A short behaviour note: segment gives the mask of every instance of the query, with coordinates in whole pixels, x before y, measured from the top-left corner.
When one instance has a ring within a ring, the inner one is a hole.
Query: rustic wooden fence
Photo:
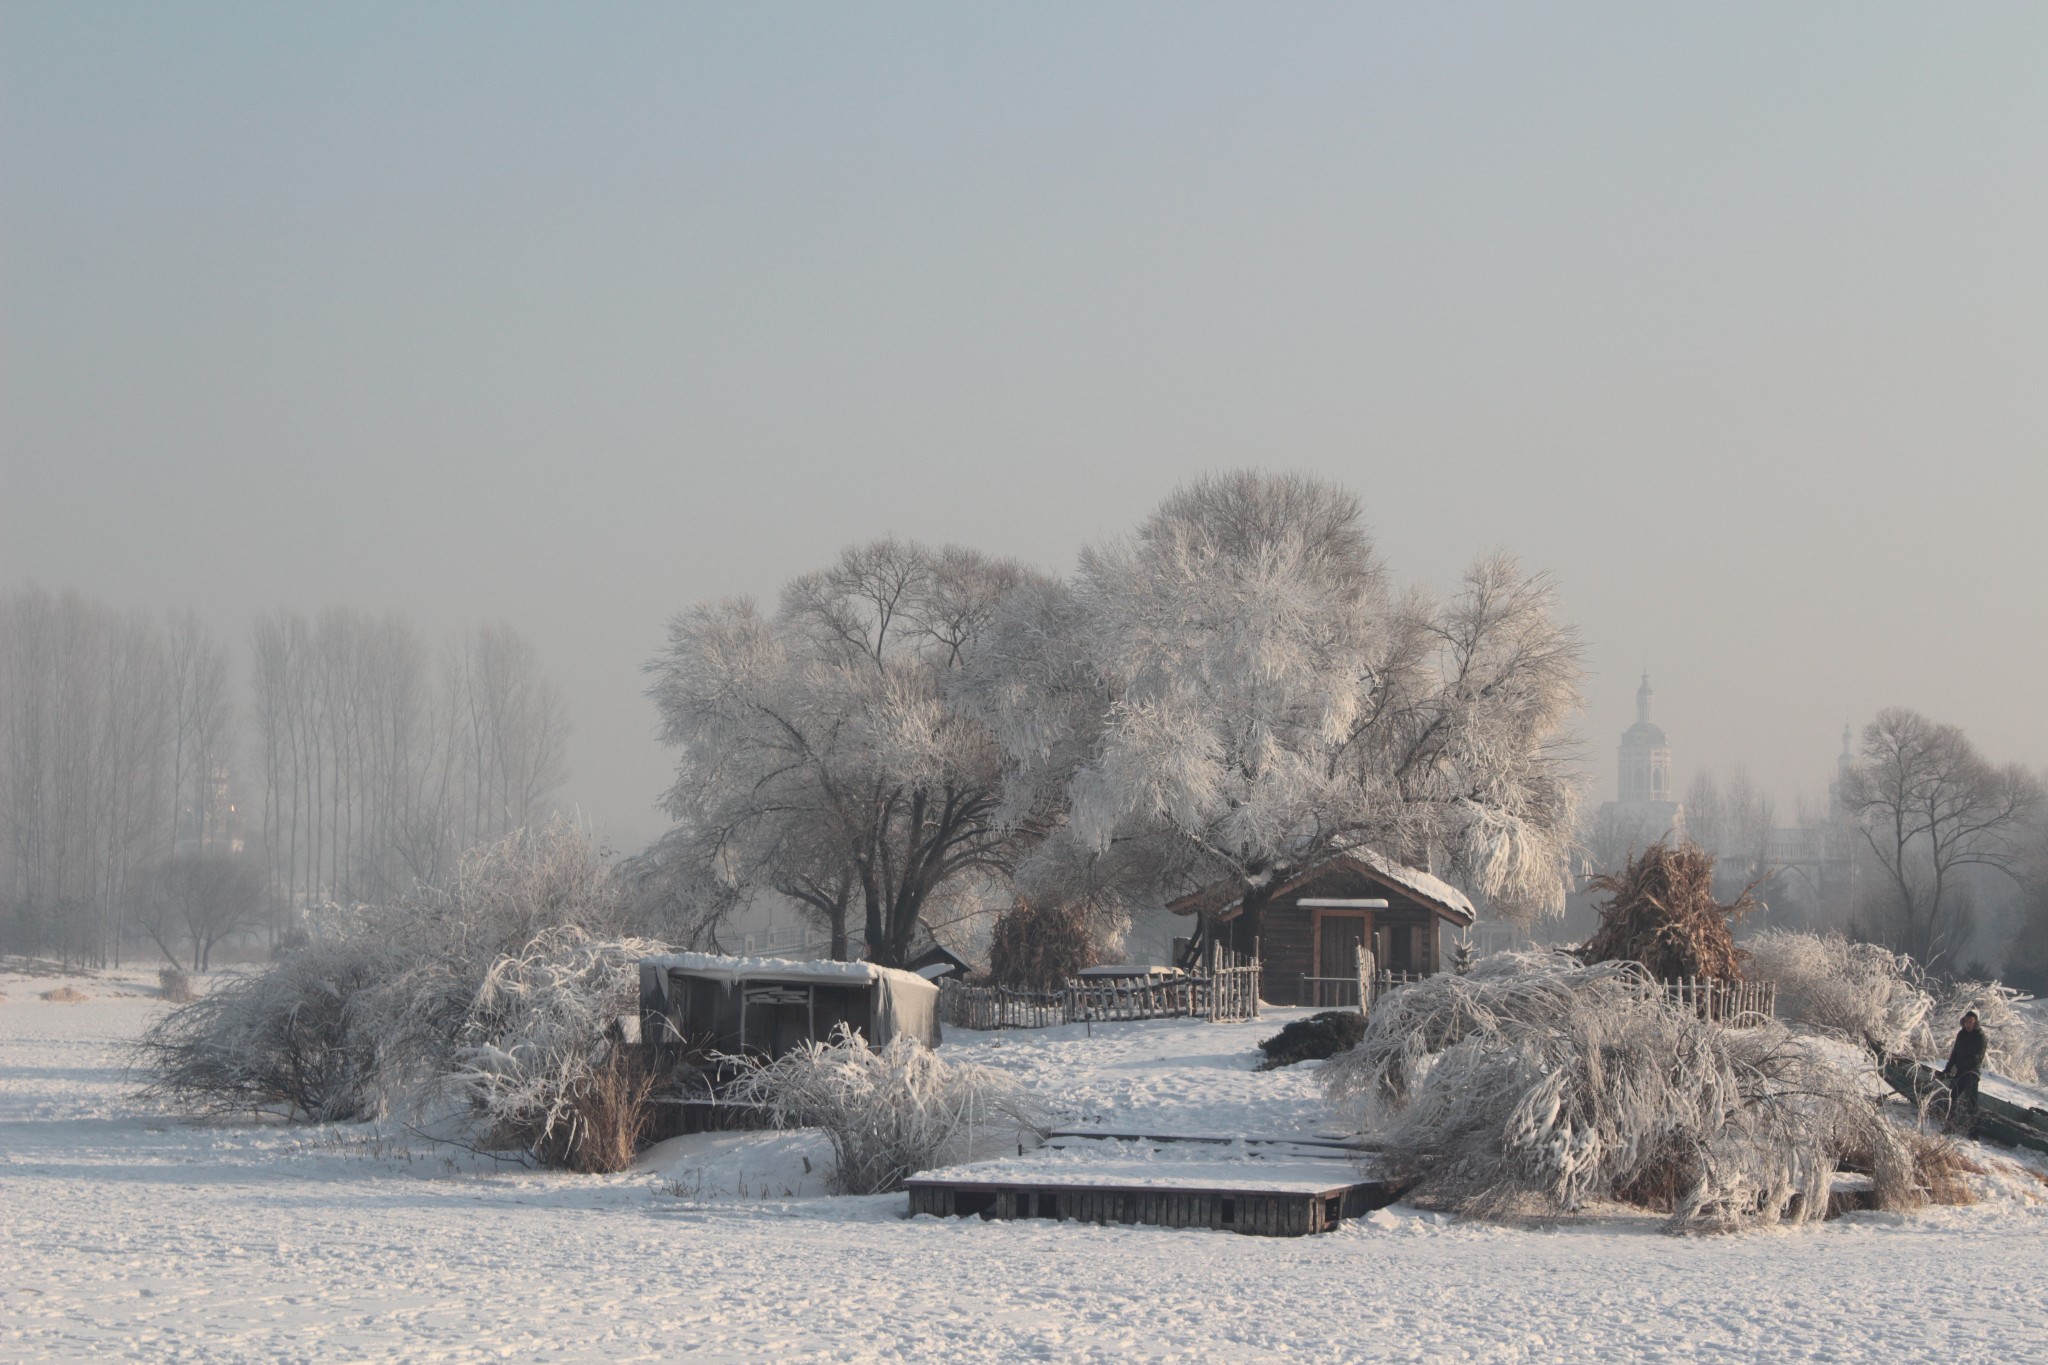
[[[1729,982],[1709,978],[1689,977],[1662,980],[1658,984],[1673,1005],[1696,1013],[1704,1019],[1728,1027],[1754,1027],[1775,1018],[1775,983]],[[1423,979],[1418,973],[1384,971],[1373,973],[1371,953],[1361,952],[1356,997],[1364,1001],[1363,1010],[1369,1013],[1373,1003],[1391,990]]]
[[[943,1024],[970,1029],[1037,1028],[1072,1021],[1071,1004],[1066,991],[1033,991],[963,985],[949,980],[941,983],[940,1017]]]
[[[1260,1010],[1262,965],[1255,941],[1254,951],[1247,955],[1212,943],[1208,952],[1210,995],[1207,1017],[1213,1021],[1239,1020],[1259,1017]]]
[[[1187,976],[1157,980],[1134,978],[1073,979],[1060,991],[1033,991],[966,985],[950,981],[941,982],[940,1017],[943,1024],[969,1029],[1036,1028],[1066,1023],[1192,1018],[1226,1021],[1258,1017],[1261,965],[1258,957],[1217,949],[1207,976]]]
[[[1775,1018],[1775,983],[1729,982],[1709,978],[1685,977],[1659,982],[1667,999],[1680,1008],[1691,1010],[1709,1021],[1732,1027],[1755,1026]]]

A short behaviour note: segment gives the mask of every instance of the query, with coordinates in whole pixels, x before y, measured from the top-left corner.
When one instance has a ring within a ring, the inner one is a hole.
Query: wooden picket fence
[[[968,1029],[1037,1028],[1066,1023],[1195,1018],[1223,1021],[1258,1017],[1261,965],[1256,954],[1244,955],[1218,948],[1211,956],[1208,974],[1155,980],[1075,978],[1059,991],[1034,991],[967,985],[949,981],[941,982],[940,1017],[942,1024]]]
[[[1691,1010],[1707,1020],[1730,1027],[1749,1027],[1759,1025],[1775,1017],[1775,983],[1731,982],[1688,976],[1659,982],[1667,999],[1680,1008]]]
[[[1668,1000],[1677,1007],[1695,1012],[1703,1019],[1731,1028],[1754,1027],[1775,1018],[1776,983],[1734,982],[1690,976],[1663,980],[1658,983]],[[1360,954],[1357,988],[1363,1011],[1369,1013],[1373,1003],[1393,989],[1422,980],[1420,974],[1386,971],[1373,972],[1370,952]]]

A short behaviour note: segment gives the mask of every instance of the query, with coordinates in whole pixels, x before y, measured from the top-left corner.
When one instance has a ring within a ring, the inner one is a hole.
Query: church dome
[[[1656,724],[1646,721],[1639,721],[1624,732],[1621,743],[1624,749],[1645,749],[1666,747],[1667,743],[1665,732]]]

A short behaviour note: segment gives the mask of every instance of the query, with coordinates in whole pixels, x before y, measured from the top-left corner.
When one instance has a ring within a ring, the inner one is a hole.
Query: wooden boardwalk
[[[1041,1219],[1220,1230],[1260,1236],[1302,1236],[1331,1231],[1345,1220],[1391,1204],[1401,1191],[1387,1182],[1370,1181],[1336,1184],[1314,1191],[1264,1189],[1254,1185],[1232,1188],[1194,1188],[1082,1183],[1017,1183],[923,1176],[908,1181],[910,1213],[954,1217],[977,1216],[985,1220]]]

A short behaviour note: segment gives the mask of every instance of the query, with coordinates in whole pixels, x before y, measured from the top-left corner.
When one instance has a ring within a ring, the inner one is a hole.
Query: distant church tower
[[[1646,671],[1636,694],[1637,722],[1624,732],[1618,750],[1618,799],[1601,804],[1595,817],[1592,843],[1595,866],[1602,870],[1615,870],[1631,851],[1638,851],[1656,841],[1685,835],[1684,809],[1673,797],[1671,750],[1663,730],[1650,720],[1653,693]]]
[[[1622,803],[1663,802],[1672,800],[1671,755],[1664,732],[1650,720],[1653,692],[1646,671],[1636,694],[1638,720],[1623,735],[1618,751],[1619,769],[1618,800]]]

